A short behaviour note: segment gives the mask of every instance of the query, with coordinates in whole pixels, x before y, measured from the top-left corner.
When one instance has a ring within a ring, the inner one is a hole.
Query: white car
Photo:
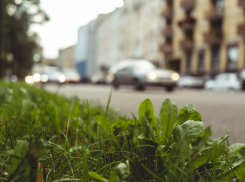
[[[204,78],[199,76],[182,75],[181,75],[177,83],[178,87],[181,88],[203,88],[204,84]]]
[[[214,77],[214,79],[209,80],[205,82],[204,87],[207,90],[223,91],[234,90],[240,90],[241,88],[241,83],[236,74],[234,73],[221,73]]]
[[[53,83],[64,83],[66,80],[66,76],[60,71],[58,67],[51,66],[47,66],[43,68],[41,75],[41,80],[39,80],[43,83],[48,83],[46,82]]]
[[[63,73],[66,77],[66,81],[64,82],[71,83],[79,83],[81,80],[81,78],[79,74],[76,69],[72,68],[65,68],[63,69],[62,70]]]
[[[118,89],[119,85],[134,85],[135,89],[138,90],[144,90],[145,85],[146,86],[158,86],[165,87],[167,91],[172,92],[177,85],[177,82],[179,78],[179,74],[176,72],[171,70],[163,69],[156,68],[154,64],[151,62],[147,60],[143,60],[127,59],[129,60],[124,60],[116,64],[110,68],[109,73],[107,77],[108,83],[112,83],[113,87]]]
[[[106,84],[106,80],[107,82],[105,74],[101,73],[96,73],[98,74],[94,74],[91,78],[90,81],[91,79],[91,83],[96,84]]]

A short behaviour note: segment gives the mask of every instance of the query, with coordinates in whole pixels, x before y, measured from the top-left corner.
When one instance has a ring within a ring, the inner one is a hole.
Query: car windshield
[[[63,72],[67,74],[72,74],[77,73],[77,70],[75,69],[63,69]]]
[[[156,68],[151,62],[145,61],[135,61],[134,64],[134,69],[145,70],[151,70]]]
[[[231,74],[233,73],[229,74],[221,74],[216,76],[215,79],[221,81],[230,81],[238,79],[237,78],[236,74]]]
[[[63,74],[59,71],[55,70],[46,70],[45,72],[44,70],[42,74],[50,75],[57,74]]]
[[[116,73],[118,70],[122,69],[128,65],[129,63],[129,61],[123,61],[115,65],[110,68],[109,73],[112,74]]]

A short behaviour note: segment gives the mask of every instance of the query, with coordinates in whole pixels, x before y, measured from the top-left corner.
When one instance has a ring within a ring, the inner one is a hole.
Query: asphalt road
[[[111,108],[114,109],[124,115],[131,117],[131,112],[137,115],[139,106],[142,101],[148,98],[152,100],[156,114],[159,114],[162,103],[166,98],[169,98],[176,103],[179,109],[186,105],[188,103],[192,103],[201,114],[206,127],[211,125],[214,138],[218,137],[226,130],[230,130],[230,135],[229,142],[232,143],[236,142],[245,143],[245,92],[212,92],[201,90],[190,90],[186,89],[182,90],[178,89],[171,93],[166,92],[163,88],[150,87],[142,92],[135,92],[132,87],[122,87],[118,90],[114,90],[110,86],[100,85],[64,85],[59,88],[54,85],[45,86],[46,90],[59,93],[68,97],[76,95],[81,99],[89,99],[87,100],[98,102],[102,105],[106,106],[110,91],[112,89]]]

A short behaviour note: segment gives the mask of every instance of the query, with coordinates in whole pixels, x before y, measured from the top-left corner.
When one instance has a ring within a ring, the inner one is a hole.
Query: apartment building
[[[122,31],[122,29],[121,8],[117,8],[112,12],[108,14],[100,14],[96,20],[95,19],[96,23],[94,35],[95,37],[95,57],[97,65],[98,65],[102,68],[110,67],[112,65],[122,58],[121,51]]]
[[[61,68],[74,68],[74,47],[76,46],[71,46],[64,49],[60,49],[59,51],[59,54],[55,64],[57,64],[55,65]]]
[[[84,78],[86,78],[90,77],[97,72],[98,72],[98,66],[95,61],[95,42],[94,44],[95,38],[95,32],[94,34],[95,28],[95,21],[92,21],[86,25],[80,27],[78,31],[78,37],[76,45],[75,44],[74,55],[75,67],[78,71],[80,75]]]
[[[245,43],[244,39],[245,33],[245,0],[165,0],[165,7],[162,12],[162,15],[166,23],[166,27],[162,29],[162,33],[165,38],[165,42],[161,45],[161,50],[165,56],[166,60],[166,66],[182,73],[187,73],[197,75],[201,75],[206,74],[215,75],[221,72],[237,72],[245,67]]]
[[[161,44],[163,44],[164,39],[161,33],[161,30],[164,26],[164,21],[161,15],[161,11],[164,5],[163,0],[124,0],[124,6],[116,9],[112,12],[108,14],[103,14],[99,16],[96,20],[95,35],[96,63],[104,67],[110,67],[116,63],[124,59],[132,58],[139,59],[146,59],[151,61],[156,65],[164,67],[164,56],[159,48]]]

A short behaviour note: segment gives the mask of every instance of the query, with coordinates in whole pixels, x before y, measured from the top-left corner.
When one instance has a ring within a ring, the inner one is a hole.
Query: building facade
[[[71,46],[64,49],[60,49],[59,51],[59,54],[55,64],[60,68],[74,68],[74,50],[75,46]]]
[[[98,63],[109,67],[118,62],[124,59],[132,58],[141,59],[146,59],[151,61],[157,65],[164,67],[164,56],[159,48],[164,40],[161,34],[161,30],[164,25],[164,21],[161,16],[161,11],[164,5],[163,0],[124,0],[124,5],[122,8],[118,8],[114,11],[109,14],[105,15],[101,15],[97,20],[96,33],[97,46],[96,50]]]
[[[78,33],[78,38],[77,42],[75,46],[74,54],[75,58],[75,66],[81,76],[86,78],[90,77],[97,72],[99,68],[95,62],[95,47],[94,43],[95,35],[94,30],[95,32],[95,21],[91,21],[90,23],[79,28]]]
[[[221,72],[237,72],[245,67],[245,45],[244,37],[245,33],[245,0],[166,0],[164,5],[166,5],[162,12],[162,15],[166,22],[166,26],[162,31],[163,35],[165,38],[165,43],[160,47],[166,59],[166,66],[181,73],[200,75],[206,74],[215,75]]]

